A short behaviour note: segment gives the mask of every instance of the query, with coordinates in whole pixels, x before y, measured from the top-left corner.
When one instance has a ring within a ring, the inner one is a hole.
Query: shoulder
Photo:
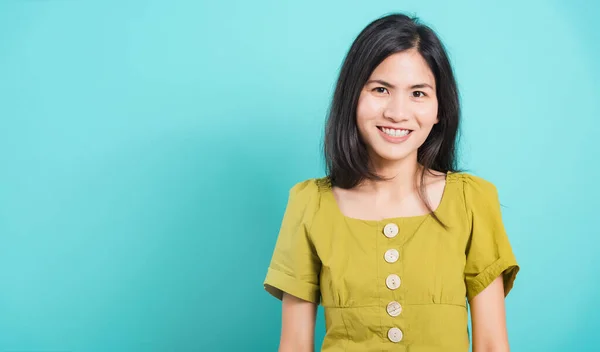
[[[328,177],[323,177],[321,178],[311,178],[300,181],[293,184],[289,190],[289,196],[295,198],[310,198],[319,197],[322,192],[329,186]]]
[[[500,208],[500,202],[497,188],[494,183],[482,177],[464,172],[454,174],[454,177],[462,188],[462,190],[464,205],[468,214],[491,214],[494,216],[499,216]]]
[[[458,183],[462,185],[465,193],[467,193],[473,196],[488,196],[497,194],[497,189],[494,183],[484,178],[470,173],[464,172],[460,172],[456,173],[452,173],[449,178],[453,181]]]
[[[311,219],[321,206],[321,200],[323,192],[329,187],[329,183],[327,177],[321,178],[310,178],[295,183],[289,188],[288,201],[288,212],[297,213],[302,213],[305,218]]]
[[[497,204],[499,200],[497,188],[494,183],[482,177],[466,172],[461,172],[452,174],[454,179],[462,189],[465,204],[467,208],[473,210],[473,208],[486,207]]]

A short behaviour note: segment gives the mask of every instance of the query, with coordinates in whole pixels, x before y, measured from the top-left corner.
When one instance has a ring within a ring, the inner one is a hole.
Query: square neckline
[[[449,189],[448,187],[452,180],[452,176],[456,174],[448,170],[445,176],[445,183],[440,202],[436,208],[431,212],[419,215],[405,216],[390,217],[377,220],[373,219],[362,219],[345,215],[342,211],[333,193],[333,187],[330,181],[325,177],[328,182],[326,183],[325,192],[331,203],[332,208],[334,208],[336,215],[348,221],[360,222],[372,225],[379,225],[383,223],[398,222],[414,220],[424,220],[434,214],[439,216],[448,202],[447,198],[449,198]]]

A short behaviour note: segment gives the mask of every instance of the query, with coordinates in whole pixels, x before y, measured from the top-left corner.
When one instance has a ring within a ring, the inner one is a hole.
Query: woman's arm
[[[282,325],[279,352],[314,352],[314,335],[317,305],[288,294],[284,292],[282,300]]]
[[[473,298],[470,303],[471,307],[471,316],[473,331],[473,352],[505,352],[509,351],[509,346],[506,325],[505,302],[504,287],[502,274],[487,287]]]

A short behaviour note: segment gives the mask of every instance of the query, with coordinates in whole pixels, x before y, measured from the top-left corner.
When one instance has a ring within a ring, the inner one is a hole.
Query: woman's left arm
[[[473,352],[508,352],[509,348],[508,337],[506,325],[505,300],[503,277],[502,274],[481,292],[471,299],[470,303],[471,309],[471,316],[473,335]]]

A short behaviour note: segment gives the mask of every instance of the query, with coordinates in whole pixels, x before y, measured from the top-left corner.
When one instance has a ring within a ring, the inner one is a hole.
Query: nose
[[[410,100],[406,97],[400,94],[391,97],[388,101],[384,108],[383,114],[384,118],[395,122],[408,120],[410,116]]]

